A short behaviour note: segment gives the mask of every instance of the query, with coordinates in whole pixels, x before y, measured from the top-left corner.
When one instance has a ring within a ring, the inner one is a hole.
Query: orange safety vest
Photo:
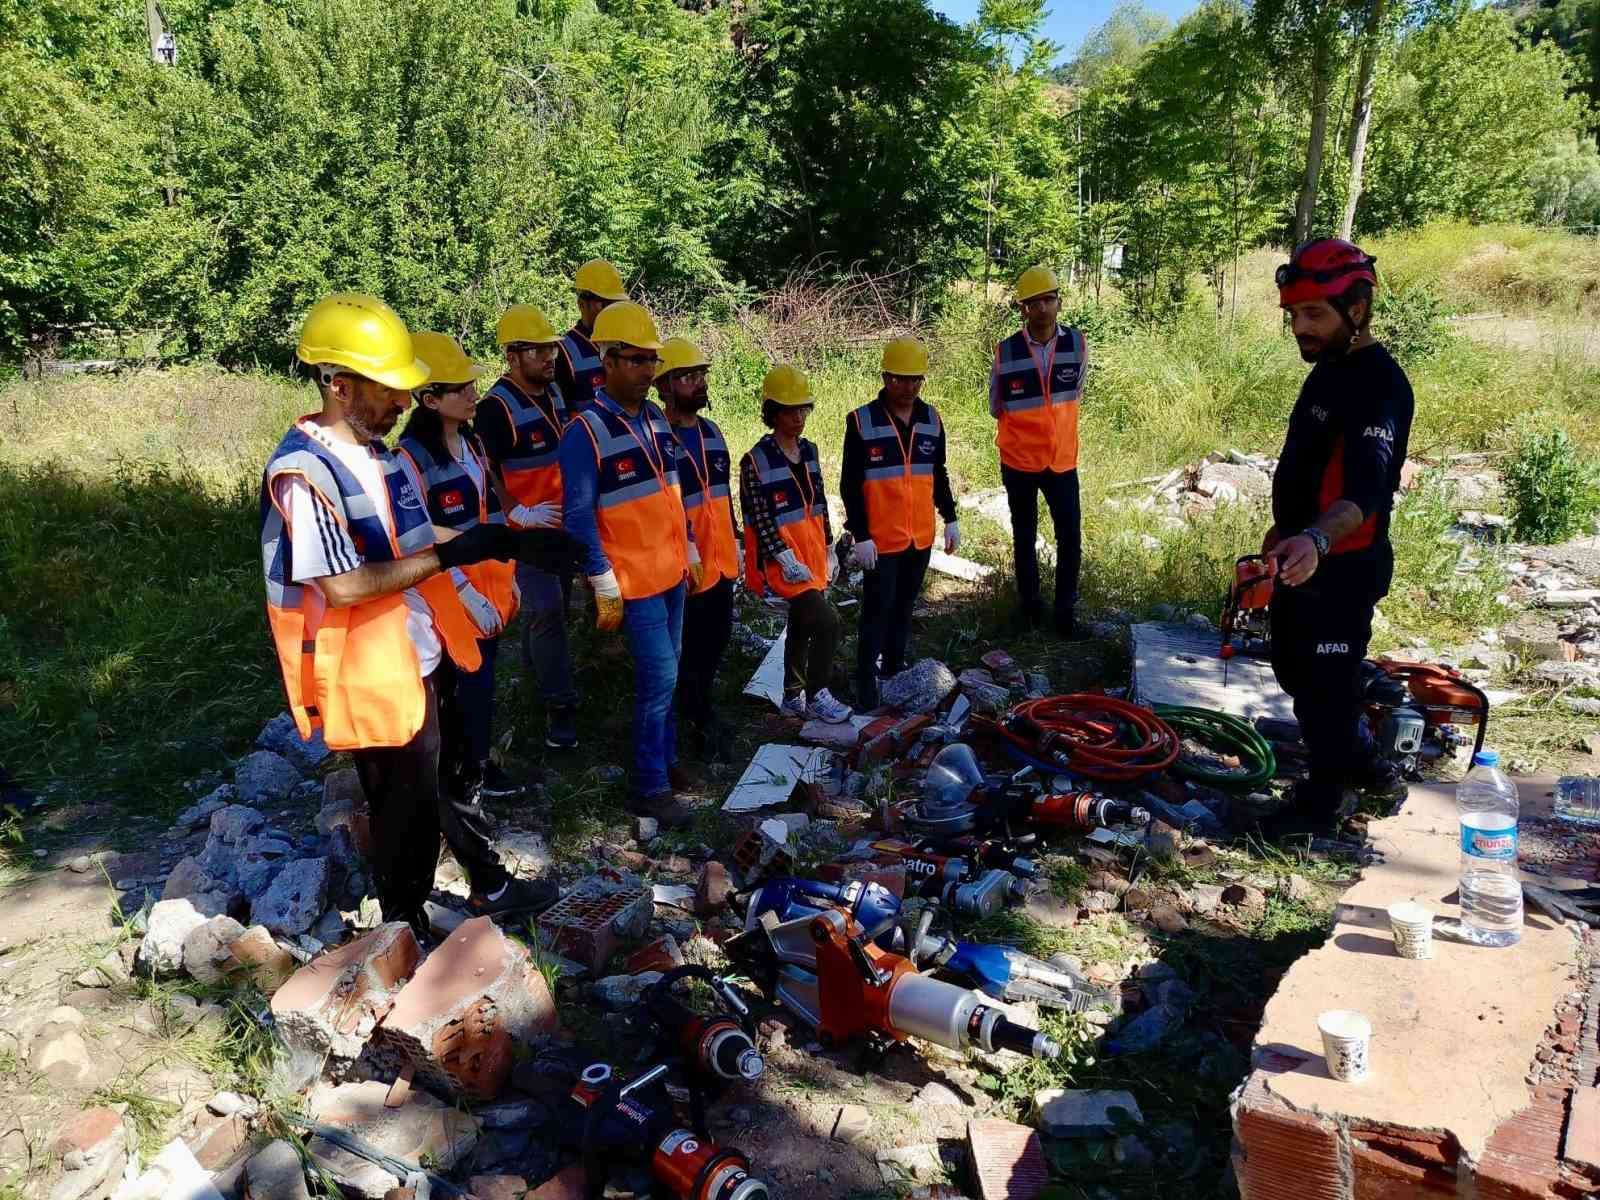
[[[726,443],[718,426],[707,418],[699,417],[700,449],[698,459],[680,439],[679,444],[680,470],[683,502],[704,570],[702,581],[694,595],[709,590],[725,579],[736,579],[739,573],[739,560],[731,502],[730,482],[731,462]]]
[[[396,451],[408,458],[422,482],[431,524],[464,532],[481,523],[506,524],[506,518],[491,479],[490,469],[478,438],[464,427],[460,432],[464,448],[475,461],[486,484],[481,493],[460,462],[447,456],[442,463],[427,445],[413,437],[402,438]],[[480,594],[494,605],[504,624],[510,624],[519,610],[519,601],[514,579],[516,563],[508,561],[487,560],[458,568]]]
[[[814,443],[800,439],[801,462],[804,466],[805,483],[797,482],[789,461],[769,432],[745,456],[754,463],[760,497],[772,514],[780,538],[811,571],[812,580],[797,585],[784,580],[780,564],[766,558],[751,514],[745,513],[745,587],[758,596],[769,590],[788,600],[810,590],[825,590],[827,583],[826,505],[820,464]]]
[[[547,415],[540,404],[526,395],[506,377],[501,377],[489,391],[483,403],[497,403],[503,408],[514,439],[513,448],[506,458],[497,464],[508,492],[516,503],[529,506],[545,503],[562,503],[562,488],[558,456],[561,435],[568,418],[561,391],[551,382],[546,393],[554,419]]]
[[[598,476],[596,516],[602,547],[614,570],[623,598],[633,600],[657,596],[682,582],[687,572],[687,520],[681,495],[677,462],[678,445],[666,420],[651,401],[642,402],[649,435],[641,440],[615,400],[602,388],[569,425],[562,438],[588,437],[596,457]]]
[[[881,554],[897,554],[912,546],[920,551],[932,546],[935,528],[934,482],[935,466],[944,434],[937,412],[920,398],[913,406],[908,441],[903,440],[886,404],[879,398],[849,414],[865,447],[866,463],[863,484],[869,534]]]
[[[295,582],[287,515],[278,505],[274,484],[286,474],[302,477],[349,534],[363,562],[389,562],[420,552],[435,543],[426,508],[402,466],[377,443],[370,450],[382,460],[385,493],[372,497],[336,456],[298,425],[289,430],[269,460],[263,476],[260,501],[261,547],[269,619],[290,710],[303,740],[320,727],[331,750],[405,746],[425,721],[426,701],[418,657],[406,629],[407,606],[399,593],[341,608],[329,607],[319,587]],[[459,599],[448,573],[437,573],[416,587],[428,604],[445,651],[462,670],[475,671],[482,663],[476,628]],[[388,527],[378,515],[380,503],[392,517]]]
[[[1060,328],[1042,367],[1036,359],[1025,328],[1010,336],[997,347],[994,367],[1000,398],[999,426],[996,441],[1002,463],[1015,470],[1033,473],[1047,470],[1060,473],[1077,469],[1078,456],[1078,415],[1087,351],[1083,335],[1075,329]]]

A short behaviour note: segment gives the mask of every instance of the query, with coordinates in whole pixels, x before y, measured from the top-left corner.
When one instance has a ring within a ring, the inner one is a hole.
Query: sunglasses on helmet
[[[1280,265],[1275,272],[1275,282],[1280,289],[1302,280],[1309,280],[1318,284],[1327,284],[1341,277],[1358,271],[1369,270],[1375,267],[1376,257],[1367,256],[1360,260],[1322,269],[1307,269],[1291,262]]]

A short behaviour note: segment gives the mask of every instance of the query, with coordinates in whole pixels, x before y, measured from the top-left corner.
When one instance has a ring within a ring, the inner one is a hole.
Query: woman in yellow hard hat
[[[770,431],[740,461],[740,503],[745,525],[745,585],[758,595],[769,591],[788,600],[783,711],[789,715],[843,724],[853,710],[833,696],[828,686],[839,635],[839,618],[825,594],[838,569],[816,444],[801,436],[814,403],[806,375],[792,365],[781,364],[768,371],[763,381],[761,419]]]
[[[928,370],[928,354],[917,338],[905,337],[890,340],[881,358],[882,388],[874,400],[851,413],[846,422],[840,492],[845,507],[847,531],[856,539],[850,559],[864,569],[864,586],[859,613],[855,702],[865,710],[878,707],[878,676],[890,677],[905,668],[913,606],[920,592],[933,551],[936,513],[944,522],[943,551],[952,554],[960,542],[957,512],[946,466],[945,431],[937,411],[919,396]]]
[[[478,406],[477,377],[482,373],[451,336],[424,330],[413,335],[415,351],[429,366],[429,377],[414,393],[417,399],[396,450],[415,470],[436,535],[444,542],[482,523],[506,525],[505,505],[484,450],[470,423]],[[456,733],[441,740],[452,752],[440,767],[446,782],[487,797],[512,796],[522,791],[490,757],[494,711],[495,664],[501,631],[515,618],[519,604],[514,562],[492,560],[460,568],[452,574],[457,592],[478,629],[483,664],[475,671],[452,669],[442,662],[438,680],[441,725]]]

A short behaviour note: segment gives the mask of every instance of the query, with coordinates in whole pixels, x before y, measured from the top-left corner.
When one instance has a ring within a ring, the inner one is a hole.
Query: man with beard
[[[303,740],[320,728],[330,749],[351,752],[371,813],[374,873],[385,920],[407,920],[422,937],[429,931],[423,907],[432,889],[441,831],[469,878],[473,912],[494,915],[546,907],[558,894],[553,882],[514,880],[499,861],[478,799],[440,786],[441,729],[434,675],[446,653],[460,670],[475,671],[481,664],[476,628],[457,594],[450,569],[527,554],[553,568],[572,558],[569,540],[557,530],[516,535],[503,524],[484,523],[438,544],[416,479],[381,443],[430,373],[399,316],[374,296],[340,292],[321,301],[306,316],[296,353],[321,390],[321,410],[297,420],[272,454],[261,487],[261,546],[269,619],[291,713]]]
[[[928,353],[915,337],[891,339],[880,358],[882,387],[875,400],[851,413],[846,422],[840,490],[846,513],[846,528],[856,539],[851,560],[865,571],[859,614],[856,691],[857,708],[868,711],[879,704],[879,677],[893,676],[905,667],[913,609],[931,559],[937,513],[944,523],[943,550],[953,554],[960,543],[956,506],[947,471],[945,431],[937,411],[919,396],[928,371]]]
[[[1280,832],[1327,829],[1338,821],[1349,788],[1393,797],[1404,785],[1394,767],[1381,758],[1362,719],[1361,674],[1377,602],[1387,593],[1393,575],[1393,554],[1388,535],[1393,498],[1406,456],[1414,404],[1408,377],[1370,330],[1376,279],[1375,260],[1350,243],[1334,238],[1305,243],[1276,274],[1281,306],[1288,315],[1303,360],[1314,364],[1294,407],[1273,483],[1273,525],[1262,542],[1266,573],[1275,579],[1270,611],[1275,676],[1291,698],[1309,753],[1309,778],[1297,788],[1294,805],[1278,822]]]
[[[472,424],[512,504],[506,516],[515,528],[559,528],[563,519],[559,447],[562,433],[572,414],[555,379],[559,337],[542,311],[530,304],[513,304],[497,324],[497,337],[508,367],[479,406]],[[566,751],[577,747],[577,695],[566,624],[567,598],[572,580],[539,571],[530,564],[519,564],[516,575],[523,615],[521,648],[523,665],[533,677],[547,714],[546,747]],[[486,787],[487,797],[507,793]]]
[[[732,460],[719,426],[699,413],[709,406],[708,379],[709,360],[698,346],[683,337],[665,340],[655,378],[664,414],[679,445],[679,476],[683,501],[705,573],[685,598],[676,702],[686,743],[694,751],[721,762],[731,754],[731,732],[717,719],[713,704],[714,683],[732,631],[733,583],[739,572],[739,534],[733,518],[730,485]]]

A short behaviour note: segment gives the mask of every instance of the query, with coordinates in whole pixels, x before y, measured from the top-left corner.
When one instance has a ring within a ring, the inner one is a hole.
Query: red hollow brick
[[[1002,1120],[974,1120],[968,1122],[968,1149],[972,1175],[980,1200],[1032,1200],[1041,1194],[1049,1182],[1049,1174],[1038,1133],[1033,1129]]]
[[[620,944],[620,926],[633,925],[642,911],[646,923],[653,910],[650,891],[627,884],[609,884],[602,880],[591,888],[581,884],[538,917],[537,927],[541,941],[552,950],[585,966],[597,974]]]
[[[278,1027],[287,1045],[330,1056],[336,1068],[354,1062],[421,962],[422,952],[410,927],[404,922],[389,922],[299,969],[274,995],[270,1006]]]
[[[1235,1133],[1234,1162],[1241,1200],[1349,1200],[1351,1168],[1347,1151],[1342,1150],[1333,1124],[1294,1110],[1269,1093],[1259,1072],[1252,1075],[1234,1107],[1233,1121]]]

